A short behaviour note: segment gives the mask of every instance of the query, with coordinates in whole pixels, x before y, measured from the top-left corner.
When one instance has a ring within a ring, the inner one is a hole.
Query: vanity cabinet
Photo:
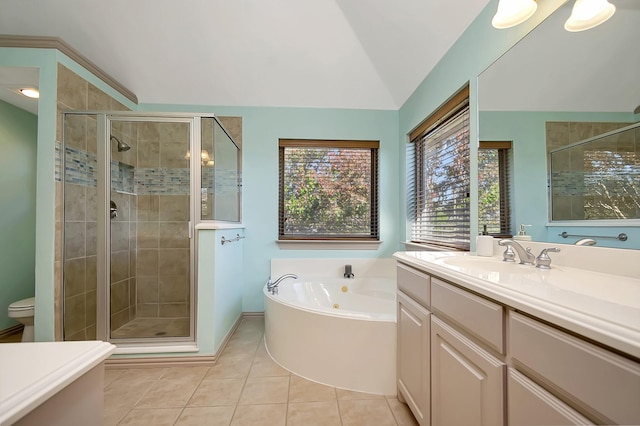
[[[508,287],[500,288],[477,277],[466,280],[460,273],[444,273],[441,266],[431,268],[422,258],[417,262],[397,256],[406,263],[398,262],[398,399],[404,398],[421,425],[580,425],[603,424],[640,425],[640,362],[635,354],[607,346],[605,339],[623,339],[626,334],[616,334],[615,329],[603,326],[597,331],[604,336],[600,340],[571,328],[575,324],[574,313],[569,307],[555,311],[549,309],[549,302],[524,298]],[[579,322],[581,327],[588,327],[590,322]],[[423,345],[430,340],[430,349]],[[431,337],[425,336],[428,329]]]
[[[503,387],[505,364],[461,333],[435,316],[432,316],[432,349],[431,354],[432,376],[432,420],[434,425],[504,425],[504,404]]]
[[[598,424],[640,424],[640,364],[527,316],[511,310],[509,317],[509,351],[513,367],[530,378],[540,386]],[[516,405],[510,413],[516,420],[519,411]],[[556,424],[555,420],[549,423],[538,421],[538,424]],[[578,422],[568,424],[583,424]]]
[[[590,425],[594,424],[540,386],[513,368],[509,368],[507,385],[508,391],[507,399],[508,403],[508,421],[510,425],[517,426],[562,425]]]
[[[398,286],[399,290],[397,297],[397,372],[398,398],[407,403],[420,425],[425,426],[430,425],[431,414],[430,409],[431,404],[430,355],[430,318],[431,314],[427,308],[429,301],[429,289],[430,277],[426,274],[400,264],[397,269]]]
[[[498,304],[436,278],[432,276],[431,281],[432,324],[431,329],[432,419],[434,425],[504,425],[504,379],[506,368],[506,363],[495,355],[504,354],[504,307]]]

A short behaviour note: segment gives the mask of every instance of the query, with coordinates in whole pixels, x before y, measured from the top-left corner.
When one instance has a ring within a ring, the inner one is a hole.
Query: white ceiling
[[[54,36],[61,38],[138,96],[139,103],[158,103],[196,105],[328,107],[333,108],[398,109],[486,4],[487,0],[120,0],[0,0],[0,34]]]

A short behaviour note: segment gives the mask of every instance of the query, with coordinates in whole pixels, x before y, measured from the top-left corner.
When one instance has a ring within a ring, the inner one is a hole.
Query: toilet
[[[34,342],[34,323],[35,297],[29,298],[14,302],[9,305],[8,312],[8,316],[25,325],[22,336],[22,342]]]

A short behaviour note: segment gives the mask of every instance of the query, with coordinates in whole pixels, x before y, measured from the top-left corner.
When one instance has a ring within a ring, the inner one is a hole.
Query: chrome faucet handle
[[[506,245],[506,248],[507,247],[503,253],[503,261],[508,262],[515,262],[516,253],[515,252],[512,246],[512,245],[503,244],[501,240],[498,244],[503,246]]]
[[[558,252],[562,251],[558,248],[545,248],[547,249],[543,249],[536,259],[536,267],[542,269],[550,269],[551,260],[553,260],[548,256],[547,252]]]

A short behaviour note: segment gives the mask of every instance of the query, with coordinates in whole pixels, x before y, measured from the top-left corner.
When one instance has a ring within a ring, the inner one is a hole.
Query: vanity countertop
[[[451,252],[408,251],[395,253],[394,257],[398,260],[506,305],[544,320],[640,359],[640,277],[609,274],[554,264],[550,270],[539,269],[531,265],[503,262],[501,257],[480,257],[469,253]]]
[[[109,343],[98,341],[80,341],[76,342],[43,342],[21,343],[4,343],[0,345],[0,425],[12,424],[53,396],[84,374],[104,361],[114,350],[115,346]]]

